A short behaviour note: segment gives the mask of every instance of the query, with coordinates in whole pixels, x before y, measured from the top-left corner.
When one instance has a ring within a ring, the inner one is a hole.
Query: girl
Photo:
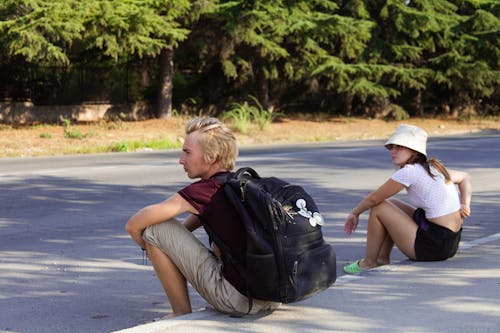
[[[366,250],[365,257],[344,267],[345,273],[356,274],[368,269],[390,263],[390,254],[394,244],[411,260],[422,261],[431,261],[444,260],[454,256],[457,250],[461,235],[463,219],[470,215],[471,188],[469,173],[453,170],[447,170],[441,162],[434,158],[428,159],[426,150],[427,134],[423,129],[410,125],[400,125],[385,144],[391,155],[393,164],[400,167],[383,185],[363,199],[349,214],[345,222],[344,231],[348,236],[357,228],[360,214],[369,209]],[[392,197],[404,188],[406,188],[411,205],[403,202]]]

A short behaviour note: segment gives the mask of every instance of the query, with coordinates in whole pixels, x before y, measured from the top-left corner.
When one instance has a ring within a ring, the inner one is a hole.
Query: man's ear
[[[217,163],[218,161],[216,157],[217,156],[206,156],[206,161],[207,163],[212,165]]]

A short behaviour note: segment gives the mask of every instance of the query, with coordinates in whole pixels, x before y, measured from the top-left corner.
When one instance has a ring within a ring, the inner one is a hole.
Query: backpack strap
[[[211,226],[207,223],[200,219],[210,239],[212,239],[222,252],[225,257],[233,264],[241,276],[245,277],[246,275],[245,269],[241,262],[234,258],[232,251],[226,243],[220,239],[220,237],[216,234]],[[250,285],[248,279],[246,279],[247,294],[248,302],[249,306],[248,307],[247,315],[249,314],[253,306],[253,299],[251,295],[251,290]]]
[[[234,173],[230,172],[220,172],[222,173],[218,173],[210,177],[210,179],[214,179],[218,181],[222,184],[225,184],[228,180],[228,179],[234,175]]]
[[[250,175],[251,178],[259,179],[261,178],[260,176],[253,168],[249,167],[241,167],[243,168],[239,168],[236,172],[219,173],[212,176],[211,179],[215,179],[223,184],[224,184],[231,178],[238,179],[236,180],[240,180],[245,177],[243,176],[246,174]]]
[[[253,178],[259,179],[261,178],[259,174],[252,168],[248,167],[243,167],[239,169],[238,169],[235,174],[235,178],[239,180],[240,179],[241,179],[243,175],[247,173],[248,174]]]
[[[249,305],[248,310],[246,314],[249,314],[253,306],[253,299],[251,295],[251,288],[249,282],[246,278],[246,270],[242,263],[233,256],[233,252],[231,248],[216,234],[212,227],[201,218],[200,219],[202,224],[209,237],[209,242],[214,242],[219,248],[229,261],[237,270],[240,275],[246,279],[247,294]],[[225,173],[217,174],[211,177],[211,178],[215,179],[225,186],[228,180],[233,177],[239,179],[241,179],[244,174],[247,173],[254,177],[260,178],[256,171],[251,168],[247,167],[245,168],[241,168],[235,173]]]

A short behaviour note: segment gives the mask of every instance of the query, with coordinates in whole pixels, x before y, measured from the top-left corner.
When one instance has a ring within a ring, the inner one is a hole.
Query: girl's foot
[[[378,260],[376,265],[370,265],[368,264],[366,259],[364,258],[358,261],[358,265],[362,271],[363,271],[380,266],[378,263]]]
[[[356,261],[343,267],[344,272],[348,274],[357,274],[362,272],[363,271],[359,266],[360,259],[359,261]]]
[[[365,259],[361,259],[359,260],[343,267],[344,271],[345,272],[349,274],[357,274],[369,269],[377,266],[368,266]]]
[[[377,260],[377,265],[380,266],[386,265],[390,264],[390,260],[389,259],[385,259],[379,258]]]

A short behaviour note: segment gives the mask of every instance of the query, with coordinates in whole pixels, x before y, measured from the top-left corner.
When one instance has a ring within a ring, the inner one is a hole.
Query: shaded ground
[[[0,157],[21,157],[102,152],[109,151],[111,146],[117,147],[126,146],[128,151],[133,150],[131,143],[135,142],[166,141],[171,142],[173,146],[179,146],[183,136],[185,118],[173,118],[168,120],[150,120],[138,122],[101,122],[93,124],[76,124],[67,126],[47,125],[39,125],[20,128],[14,128],[0,124]],[[277,121],[264,131],[253,128],[247,133],[237,133],[240,145],[273,143],[313,142],[378,139],[388,137],[400,123],[407,123],[417,125],[427,130],[430,136],[475,132],[483,130],[500,130],[500,121],[496,119],[477,119],[466,121],[435,119],[413,119],[400,122],[388,122],[381,120],[377,120],[350,118],[328,118],[321,115],[314,119],[294,118],[284,118]]]

